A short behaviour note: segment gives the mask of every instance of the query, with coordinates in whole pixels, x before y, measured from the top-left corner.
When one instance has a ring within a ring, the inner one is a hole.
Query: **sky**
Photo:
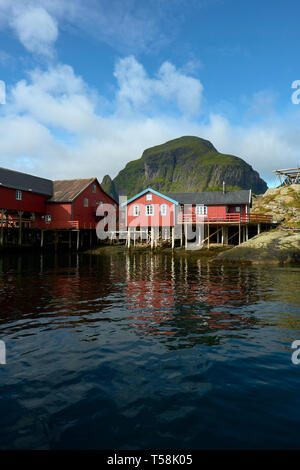
[[[53,179],[97,176],[100,182],[105,174],[115,177],[128,161],[138,159],[147,148],[187,134],[209,139],[220,152],[236,155],[244,159],[273,187],[277,182],[272,170],[300,165],[300,80],[300,30],[299,26],[300,4],[295,0],[132,0],[0,0],[0,166]]]

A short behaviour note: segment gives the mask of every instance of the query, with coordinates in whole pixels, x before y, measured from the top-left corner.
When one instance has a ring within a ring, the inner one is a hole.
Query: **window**
[[[197,205],[195,208],[195,214],[198,215],[207,215],[207,206],[201,205]]]
[[[235,212],[240,212],[240,206],[236,206],[235,208]]]
[[[133,216],[139,216],[139,205],[134,205],[133,208]]]
[[[45,223],[47,224],[51,223],[52,217],[51,215],[46,215],[45,218]]]
[[[150,193],[146,194],[146,199],[147,201],[151,201],[152,199],[152,195],[153,194]]]
[[[16,190],[16,200],[17,200],[21,201],[22,199],[22,191],[18,190]]]
[[[84,207],[88,207],[89,203],[88,198],[84,198]]]
[[[92,187],[92,193],[96,193],[96,184],[93,184]]]
[[[167,205],[165,204],[161,204],[160,208],[161,210],[161,216],[166,216],[167,214]]]
[[[148,205],[144,206],[146,207],[146,212],[145,212],[147,216],[153,216],[154,214],[154,205]]]

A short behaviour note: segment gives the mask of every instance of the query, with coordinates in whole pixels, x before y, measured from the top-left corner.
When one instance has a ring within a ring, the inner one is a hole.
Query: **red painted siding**
[[[96,213],[97,205],[100,200],[103,203],[115,204],[114,200],[104,193],[97,180],[92,183],[71,203],[66,203],[50,202],[46,204],[46,214],[51,216],[51,222],[47,224],[43,222],[43,227],[54,228],[95,228],[98,220]],[[88,198],[88,207],[84,207],[84,199]],[[95,194],[92,190],[94,183],[96,186],[96,191]]]
[[[73,215],[72,220],[78,220],[81,228],[95,228],[96,224],[99,219],[96,215],[96,211],[98,206],[98,202],[100,201],[105,204],[116,204],[114,200],[103,191],[98,181],[96,181],[89,185],[73,202]],[[84,200],[86,197],[88,200],[88,207],[84,207]],[[96,191],[94,194],[92,191],[93,184],[96,184]]]
[[[28,212],[45,213],[45,202],[48,198],[48,196],[37,194],[30,191],[22,191],[22,200],[16,200],[16,190],[14,189],[7,188],[0,186],[0,209],[3,208],[3,209],[21,211]]]
[[[174,208],[174,204],[166,199],[158,195],[154,194],[150,192],[147,192],[136,199],[127,205],[127,226],[132,227],[163,226],[161,227],[173,226]],[[154,205],[154,216],[147,216],[145,210],[146,212],[146,205]],[[167,211],[165,216],[161,216],[161,205],[164,204],[167,206]],[[139,205],[139,216],[133,216],[133,209],[135,205]],[[152,200],[147,202],[146,198],[146,194],[152,194]]]

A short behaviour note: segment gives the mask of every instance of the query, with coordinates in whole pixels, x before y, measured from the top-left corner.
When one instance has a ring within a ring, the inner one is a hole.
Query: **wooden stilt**
[[[72,246],[72,232],[70,229],[69,234],[69,250],[71,250]]]
[[[128,226],[128,248],[130,248],[131,244],[131,230]]]
[[[239,246],[241,243],[241,224],[239,224]]]
[[[172,227],[172,250],[174,250],[175,244],[175,227]],[[181,239],[182,241],[182,238]]]
[[[18,211],[19,219],[19,223],[18,240],[18,245],[20,246],[22,243],[22,219],[23,211]]]
[[[257,225],[257,234],[260,234],[261,230],[261,225],[259,222]]]
[[[185,250],[187,250],[188,246],[188,236],[187,238],[188,227],[186,223],[184,227],[185,229]]]
[[[43,248],[44,242],[44,230],[41,230],[41,237],[40,244],[41,248]]]
[[[0,241],[0,245],[3,245],[4,241],[4,209],[1,209],[1,230]]]
[[[247,224],[246,226],[246,240],[247,242],[249,237],[247,236],[249,235],[248,228],[249,228]]]
[[[55,252],[57,252],[58,244],[58,231],[55,231],[54,234],[54,242]]]
[[[77,234],[77,242],[76,247],[77,251],[79,250],[80,242],[80,232],[78,229]]]
[[[208,222],[208,230],[207,243],[207,247],[209,250],[210,246],[210,226]]]
[[[154,229],[155,228],[151,227],[151,250],[153,249],[154,243]]]

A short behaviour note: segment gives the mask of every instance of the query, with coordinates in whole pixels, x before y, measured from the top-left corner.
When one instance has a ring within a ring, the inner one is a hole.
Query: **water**
[[[1,390],[0,401],[0,449],[280,449],[300,448],[299,430],[300,418],[299,394],[300,384],[300,367],[291,362],[291,342],[300,338],[300,267],[239,267],[211,266],[206,262],[167,255],[136,254],[131,256],[119,255],[93,257],[84,255],[8,257],[0,260],[0,339],[6,342],[6,365],[0,365]]]

